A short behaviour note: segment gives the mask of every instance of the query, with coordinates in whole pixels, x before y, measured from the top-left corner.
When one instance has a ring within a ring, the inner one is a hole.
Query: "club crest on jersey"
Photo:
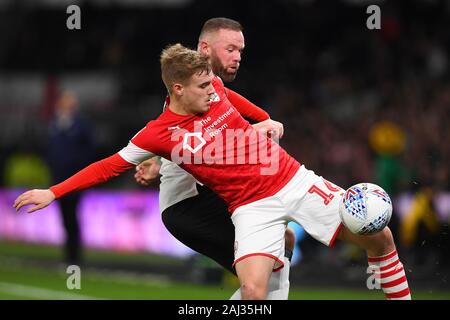
[[[215,91],[211,96],[210,101],[213,102],[217,102],[221,101],[219,96]]]
[[[210,116],[205,117],[200,121],[194,121],[194,128],[190,128],[192,132],[182,128],[178,130],[171,130],[171,135],[170,140],[175,143],[171,148],[170,159],[173,163],[186,165],[197,164],[215,165],[232,164],[256,164],[261,165],[260,171],[262,175],[272,175],[277,173],[279,168],[279,156],[278,149],[274,149],[270,143],[268,148],[268,140],[266,136],[258,134],[256,130],[233,129],[229,129],[227,121],[230,116],[235,110],[232,106],[230,109],[223,112],[223,114],[213,118]],[[245,144],[249,147],[239,147]]]
[[[194,132],[192,133],[187,133],[184,135],[183,142],[183,149],[186,150],[186,149],[195,154],[198,151],[207,143],[203,137],[201,132]],[[190,138],[196,138],[201,141],[200,142],[200,143],[193,148],[192,147],[190,143]]]

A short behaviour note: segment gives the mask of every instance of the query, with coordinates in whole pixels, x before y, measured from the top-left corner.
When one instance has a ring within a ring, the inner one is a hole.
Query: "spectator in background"
[[[389,121],[382,121],[375,124],[371,129],[369,133],[369,141],[372,148],[376,152],[375,169],[375,175],[376,183],[382,187],[387,193],[393,195],[398,193],[405,184],[409,177],[408,171],[400,156],[403,152],[405,148],[405,132],[396,124]]]
[[[60,95],[57,100],[55,107],[55,114],[49,125],[48,148],[48,162],[52,172],[53,183],[58,183],[62,181],[68,176],[78,171],[93,161],[93,151],[91,127],[89,123],[77,112],[78,102],[76,95],[72,92],[68,91],[64,91]],[[59,200],[65,233],[66,233],[65,246],[65,261],[70,264],[80,264],[82,261],[82,245],[80,229],[77,214],[77,209],[80,197],[79,192]]]
[[[414,256],[416,265],[422,265],[427,264],[431,267],[436,267],[435,261],[439,261],[438,257],[439,241],[439,235],[441,228],[433,203],[433,191],[431,187],[421,187],[416,193],[409,209],[401,222],[399,232],[402,245],[409,249]]]

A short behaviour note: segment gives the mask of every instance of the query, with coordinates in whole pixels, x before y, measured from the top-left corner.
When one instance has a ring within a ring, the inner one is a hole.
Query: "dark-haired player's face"
[[[211,49],[210,54],[210,61],[214,74],[218,75],[224,82],[230,82],[234,80],[240,65],[241,57],[243,50],[245,46],[243,33],[240,31],[221,29],[213,35],[212,39],[209,44]]]

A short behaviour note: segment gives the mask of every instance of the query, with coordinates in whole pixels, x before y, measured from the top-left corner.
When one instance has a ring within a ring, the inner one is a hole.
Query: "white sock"
[[[241,291],[239,287],[233,294],[230,298],[229,300],[239,300],[243,299],[241,297]]]
[[[268,291],[267,300],[287,300],[289,295],[290,282],[289,281],[290,263],[289,258],[283,257],[284,267],[279,271],[275,273],[272,273],[269,283]]]
[[[290,283],[289,281],[290,263],[288,258],[284,257],[283,259],[284,263],[284,267],[280,271],[272,273],[269,280],[267,300],[286,300],[288,299]],[[241,300],[241,291],[239,287],[230,298],[230,300]]]
[[[411,295],[405,272],[403,265],[400,261],[396,249],[394,251],[386,255],[378,257],[368,257],[369,264],[374,272],[378,283],[385,294],[386,298],[389,300],[411,300]]]

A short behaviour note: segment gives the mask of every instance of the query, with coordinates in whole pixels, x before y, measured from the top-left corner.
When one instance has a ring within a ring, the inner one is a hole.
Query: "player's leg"
[[[354,234],[350,231],[343,225],[339,232],[337,239],[350,242],[366,250],[369,257],[373,257],[382,256],[388,254],[392,252],[396,249],[393,237],[391,232],[388,227],[377,233],[369,235],[360,235]]]
[[[234,227],[232,222],[225,202],[208,188],[199,186],[198,189],[199,194],[194,197],[186,199],[166,209],[162,215],[162,219],[166,227],[171,234],[181,242],[193,250],[210,258],[232,273],[236,275],[236,270],[232,267],[234,260],[234,242],[235,238]],[[282,259],[286,267],[271,276],[268,291],[269,289],[268,299],[284,300],[288,298],[289,288],[289,272],[291,253],[295,243],[295,236],[292,231],[288,229],[285,234],[286,240],[286,256]],[[241,299],[241,293],[239,288],[230,299],[235,300]]]
[[[289,295],[290,283],[289,278],[291,262],[292,254],[296,241],[294,232],[288,227],[285,232],[285,254],[282,260],[284,263],[284,267],[277,272],[272,272],[269,281],[268,287],[267,300],[287,300]],[[230,300],[241,300],[242,298],[240,287],[230,298]]]
[[[292,256],[296,241],[296,237],[294,232],[291,228],[287,227],[285,233],[285,256],[289,261],[292,257]]]
[[[234,228],[225,202],[210,190],[204,187],[199,187],[197,196],[186,199],[164,210],[162,217],[163,223],[170,233],[181,242],[195,251],[210,258],[229,271],[235,274],[235,270],[232,266],[234,259]]]
[[[240,261],[236,265],[236,269],[240,284],[241,294],[243,300],[262,300],[267,298],[269,279],[272,273],[275,261],[270,257],[259,255],[254,256],[250,256]]]
[[[236,209],[232,216],[232,220],[235,227],[235,265],[241,286],[242,299],[265,299],[269,297],[267,293],[271,276],[277,273],[286,267],[283,262],[285,241],[284,237],[286,229],[287,222],[285,218],[286,214],[285,209],[276,197],[268,197],[240,207]],[[283,298],[287,300],[287,292]],[[280,283],[284,278],[280,277]]]
[[[358,235],[351,233],[347,228],[342,227],[339,233],[338,239],[350,242],[366,250],[369,264],[376,276],[375,280],[379,281],[381,288],[385,294],[386,298],[393,300],[410,300],[411,296],[404,268],[399,258],[391,231],[388,227],[377,233],[370,235]]]
[[[285,232],[285,252],[284,256],[282,260],[284,263],[284,267],[277,272],[273,272],[270,278],[269,283],[269,289],[267,299],[270,300],[287,300],[289,295],[290,282],[289,279],[291,260],[296,240],[295,233],[288,227]]]
[[[352,242],[367,251],[369,264],[378,267],[381,280],[381,287],[388,299],[397,299],[410,298],[409,290],[403,267],[396,252],[393,237],[388,228],[376,234],[363,236],[353,234],[341,224],[339,216],[339,203],[343,194],[343,189],[318,176],[312,171],[302,167],[286,189],[286,198],[292,207],[291,211],[295,212],[294,218],[312,237],[328,246],[332,247],[336,238]]]

